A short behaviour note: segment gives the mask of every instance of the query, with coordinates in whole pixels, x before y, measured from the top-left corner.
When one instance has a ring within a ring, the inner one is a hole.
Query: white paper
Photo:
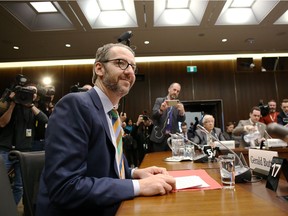
[[[200,188],[207,187],[211,186],[207,184],[201,177],[197,176],[185,176],[183,177],[175,177],[176,183],[176,188],[177,190],[181,189],[190,188]]]

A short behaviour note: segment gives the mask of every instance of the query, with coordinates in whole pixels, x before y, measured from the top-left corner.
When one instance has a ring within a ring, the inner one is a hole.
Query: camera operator
[[[141,163],[146,153],[151,152],[150,139],[150,135],[152,131],[153,127],[153,124],[151,119],[145,114],[142,114],[138,116],[138,118],[136,124],[134,124],[132,130],[131,134],[136,141],[137,142],[138,162],[137,166],[139,166]]]
[[[15,203],[18,204],[21,199],[23,194],[23,190],[22,181],[20,170],[20,166],[18,161],[14,159],[9,160],[8,156],[10,151],[15,149],[21,151],[31,151],[32,143],[35,130],[35,122],[36,120],[47,123],[48,117],[34,105],[34,102],[37,97],[37,89],[35,85],[31,84],[25,84],[25,86],[17,88],[10,92],[9,97],[8,105],[8,109],[1,115],[0,120],[0,153],[3,157],[6,165],[7,171],[14,169],[14,177],[12,187]]]
[[[55,87],[53,86],[43,86],[39,85],[37,86],[38,94],[36,101],[34,102],[36,107],[42,111],[49,118],[54,108],[53,99],[54,99],[55,91]],[[39,151],[44,150],[45,146],[45,132],[47,127],[47,123],[36,120],[35,125],[35,131],[34,140],[32,144],[32,151]]]
[[[259,121],[267,125],[270,123],[275,122],[277,123],[277,115],[280,113],[276,111],[277,105],[275,100],[271,99],[268,103],[268,105],[263,105],[263,103],[262,101],[262,105],[259,106],[261,111],[261,115],[262,115]]]

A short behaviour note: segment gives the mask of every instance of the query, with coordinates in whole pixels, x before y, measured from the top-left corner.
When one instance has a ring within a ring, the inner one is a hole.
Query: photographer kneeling
[[[0,154],[4,158],[7,170],[8,171],[14,170],[14,177],[12,187],[15,203],[18,204],[22,198],[23,192],[22,180],[21,176],[19,163],[15,160],[9,160],[8,154],[12,150],[27,151],[31,151],[33,138],[35,131],[35,125],[36,121],[47,123],[49,118],[33,104],[37,96],[37,90],[36,85],[30,84],[25,84],[25,86],[18,86],[12,89],[11,90],[7,101],[5,101],[8,105],[7,109],[0,117]],[[0,101],[4,103],[2,100]]]

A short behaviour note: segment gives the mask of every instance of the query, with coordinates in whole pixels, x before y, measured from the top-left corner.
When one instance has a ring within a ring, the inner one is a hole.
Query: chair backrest
[[[46,152],[42,151],[22,152],[14,150],[10,152],[9,156],[12,157],[16,157],[19,159],[23,185],[24,194],[23,198],[24,210],[25,216],[34,216],[35,212],[35,208],[37,199],[37,195],[39,190],[39,183],[42,170],[44,166],[45,158],[45,153]]]
[[[8,176],[7,171],[4,160],[0,154],[0,215],[7,216],[18,216],[17,206],[16,205],[11,188],[11,185]]]

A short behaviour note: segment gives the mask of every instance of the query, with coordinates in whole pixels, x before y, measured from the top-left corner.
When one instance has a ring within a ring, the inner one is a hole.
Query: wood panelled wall
[[[184,101],[222,99],[223,103],[223,110],[224,122],[231,121],[237,122],[241,119],[247,119],[251,107],[258,104],[260,99],[263,99],[266,104],[269,99],[275,99],[278,103],[278,111],[280,108],[280,103],[283,98],[288,98],[287,91],[287,85],[288,71],[274,71],[260,72],[261,65],[260,60],[254,60],[255,66],[254,71],[246,72],[238,72],[236,66],[236,60],[201,60],[197,61],[156,62],[138,63],[139,69],[139,74],[144,75],[144,80],[136,82],[129,94],[121,102],[121,106],[130,118],[136,121],[138,116],[145,110],[150,113],[156,98],[160,96],[166,96],[168,87],[173,82],[179,82],[182,86],[180,99]],[[0,88],[1,94],[13,82],[17,74],[22,74],[26,76],[35,83],[39,83],[42,77],[49,76],[54,80],[53,84],[56,89],[55,101],[57,102],[60,98],[69,92],[71,86],[79,82],[80,85],[91,84],[92,70],[93,65],[62,65],[64,66],[31,67],[0,69]],[[186,66],[190,65],[196,65],[199,70],[195,73],[186,73]]]

